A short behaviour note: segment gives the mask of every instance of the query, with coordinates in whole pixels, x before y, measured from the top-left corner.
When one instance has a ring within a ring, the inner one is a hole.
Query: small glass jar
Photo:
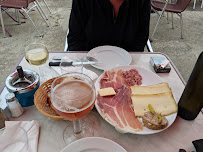
[[[13,117],[18,117],[22,115],[24,110],[23,109],[19,102],[17,98],[16,98],[14,93],[8,93],[5,97],[8,107],[9,111],[10,110],[12,118]]]

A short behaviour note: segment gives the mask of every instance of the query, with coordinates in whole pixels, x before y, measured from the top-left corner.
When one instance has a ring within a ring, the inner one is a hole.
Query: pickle
[[[162,120],[161,114],[159,114],[158,117],[158,123],[161,124]]]
[[[155,111],[151,104],[149,104],[148,107],[150,111],[154,116],[155,112]]]

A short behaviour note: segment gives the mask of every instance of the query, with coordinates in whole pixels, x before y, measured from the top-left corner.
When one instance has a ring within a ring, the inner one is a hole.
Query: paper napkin
[[[23,147],[22,144],[24,145],[24,140],[25,138],[23,137],[27,136],[28,142],[27,141],[28,148],[27,148],[22,151],[29,152],[37,152],[38,150],[38,146],[39,130],[39,126],[38,121],[34,120],[32,121],[6,121],[5,124],[5,128],[3,131],[3,132],[0,137],[0,149],[1,149],[6,146],[5,145],[13,142],[13,139],[19,139],[18,143],[14,146],[13,147],[11,143],[9,146],[10,149],[7,151],[14,152],[18,152]],[[19,141],[23,141],[23,142],[19,142]],[[15,150],[14,148],[15,146]]]

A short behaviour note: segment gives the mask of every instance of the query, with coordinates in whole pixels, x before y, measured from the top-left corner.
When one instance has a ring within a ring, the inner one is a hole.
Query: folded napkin
[[[93,71],[86,69],[84,66],[82,70],[82,66],[68,66],[63,69],[68,73],[69,72],[77,72],[81,73],[81,72],[87,75],[93,80],[94,80],[99,76],[94,72]],[[60,75],[64,74],[61,69],[60,66],[50,66]],[[76,60],[74,60],[69,58],[70,57],[64,56],[62,60],[67,62],[71,62]]]
[[[24,141],[25,140],[27,135],[28,143],[27,141],[28,148],[24,149],[23,152],[37,152],[38,150],[38,146],[39,130],[39,126],[38,121],[34,120],[32,121],[6,121],[5,124],[5,128],[0,136],[0,152],[4,146],[5,148],[5,145],[13,142],[13,139],[20,139],[17,141]],[[9,149],[10,147],[9,151],[7,148],[7,151],[12,152],[18,152],[23,147],[22,144],[24,145],[24,142],[23,143],[18,142],[15,146],[10,146]]]

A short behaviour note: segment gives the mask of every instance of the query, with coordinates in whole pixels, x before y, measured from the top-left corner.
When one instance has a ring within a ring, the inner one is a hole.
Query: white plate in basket
[[[119,66],[112,69],[109,71],[114,70],[116,70],[121,69],[125,71],[129,70],[133,68],[135,68],[139,73],[142,77],[142,84],[141,86],[151,85],[164,82],[164,80],[157,75],[157,74],[143,68],[133,65],[129,65],[125,66]],[[142,135],[154,134],[155,133],[161,132],[171,126],[175,120],[177,116],[177,113],[175,113],[165,117],[168,119],[168,126],[166,128],[159,130],[155,130],[149,129],[145,127],[143,127],[143,130],[139,132],[129,132],[130,133]],[[127,132],[129,131],[121,130],[119,129],[121,128],[117,128],[115,124],[107,119],[108,118],[105,118],[103,113],[98,105],[98,101],[96,99],[95,106],[96,108],[99,113],[103,118],[104,119],[110,124],[116,128],[116,130],[117,130],[122,133],[129,133]],[[95,86],[97,94],[98,94],[98,90],[100,89],[100,81],[104,74],[103,72],[98,78],[95,83]],[[142,123],[142,120],[143,119],[139,118],[141,121]]]
[[[111,140],[105,138],[99,137],[86,137],[88,138],[84,138],[77,140],[64,148],[61,152],[128,152],[125,149],[115,142]]]
[[[88,52],[87,56],[90,56],[95,58],[100,62],[97,64],[93,64],[92,66],[98,69],[105,70],[107,70],[117,66],[124,65],[129,65],[131,63],[132,59],[131,55],[125,50],[121,48],[113,46],[101,46],[94,48]]]

